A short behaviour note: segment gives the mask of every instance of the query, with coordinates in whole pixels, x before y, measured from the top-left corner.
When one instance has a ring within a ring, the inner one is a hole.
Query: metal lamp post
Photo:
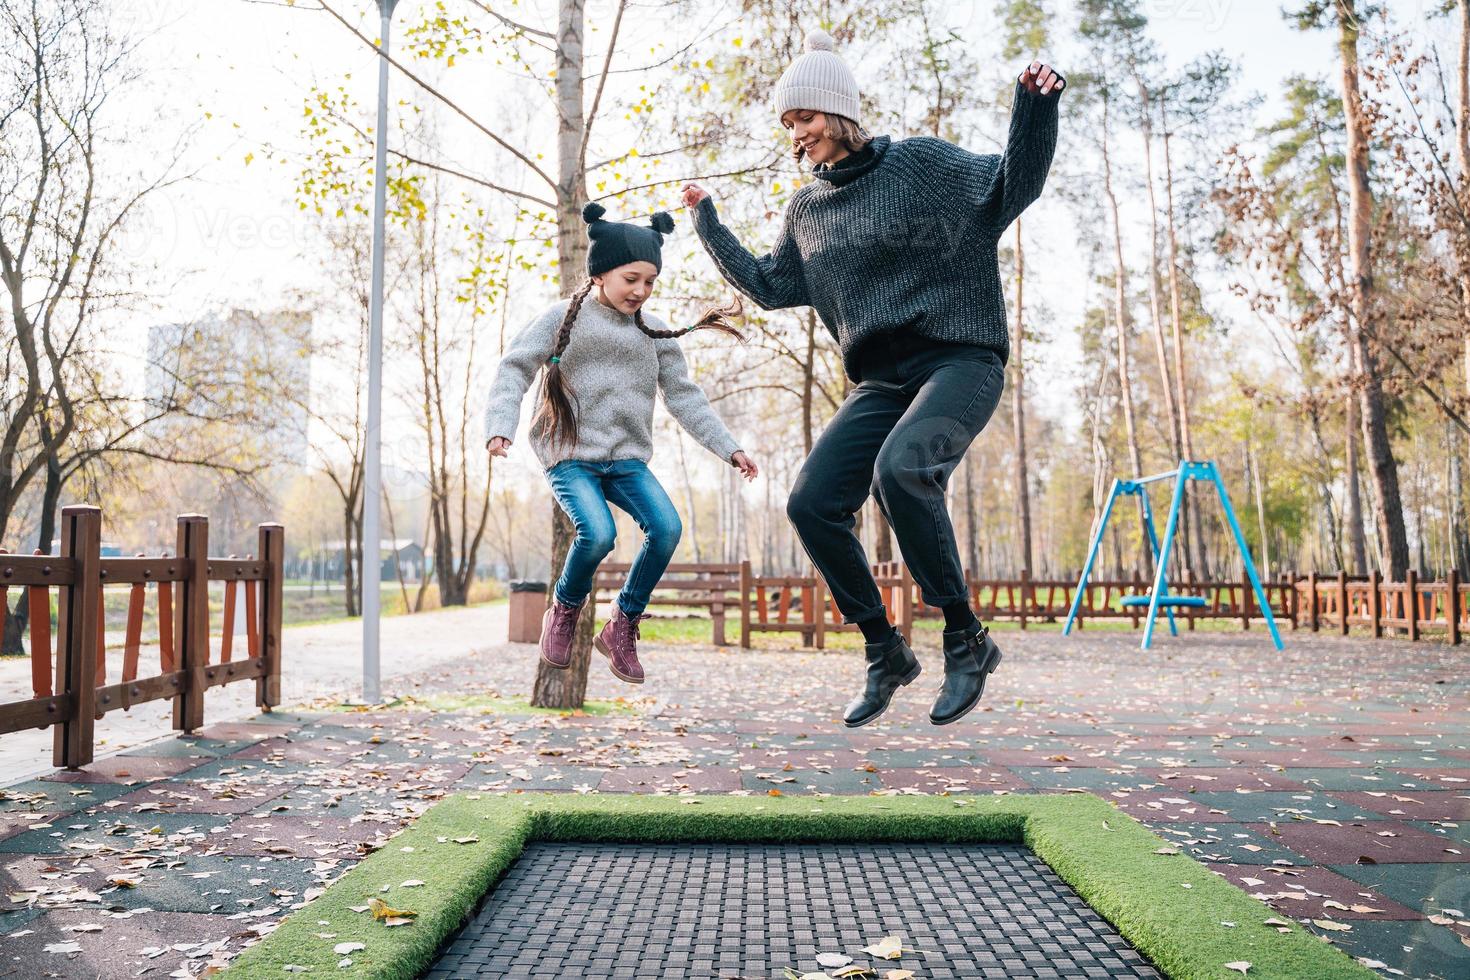
[[[362,700],[367,703],[378,703],[381,699],[379,633],[381,566],[380,548],[382,333],[384,276],[384,246],[389,34],[392,16],[398,0],[376,0],[381,19],[374,176],[374,188],[369,352],[368,413],[365,449],[362,602],[363,654]]]

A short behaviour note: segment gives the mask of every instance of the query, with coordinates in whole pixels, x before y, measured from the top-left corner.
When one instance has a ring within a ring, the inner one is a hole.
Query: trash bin
[[[512,580],[509,584],[509,642],[539,643],[543,616],[546,606],[547,583],[541,581],[521,580]]]

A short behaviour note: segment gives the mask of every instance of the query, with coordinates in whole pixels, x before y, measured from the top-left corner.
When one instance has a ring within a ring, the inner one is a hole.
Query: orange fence
[[[1331,578],[1320,578],[1315,572],[1297,581],[1298,603],[1307,626],[1314,632],[1326,628],[1347,636],[1352,626],[1366,627],[1376,637],[1382,637],[1386,628],[1402,629],[1410,641],[1422,639],[1426,629],[1437,633],[1442,630],[1447,643],[1457,645],[1470,624],[1470,587],[1460,582],[1457,571],[1451,569],[1444,582],[1422,582],[1413,570],[1408,571],[1404,583],[1385,582],[1376,571],[1366,578],[1341,575]]]
[[[8,614],[8,591],[15,586],[26,590],[33,696],[23,701],[0,704],[0,734],[32,728],[55,727],[53,765],[76,768],[93,761],[93,723],[109,711],[164,698],[173,699],[173,729],[190,732],[204,725],[204,691],[242,678],[256,681],[256,703],[266,710],[280,702],[281,611],[284,529],[276,523],[258,525],[258,556],[243,559],[208,557],[208,521],[201,514],[178,517],[176,556],[101,557],[101,510],[80,504],[62,509],[61,556],[0,554],[0,631]],[[108,684],[103,586],[129,586],[120,678]],[[139,678],[145,598],[150,584],[156,597],[158,673]],[[218,659],[211,663],[209,582],[225,583]],[[247,647],[244,658],[235,658],[233,639],[241,591],[243,595]],[[53,643],[51,605],[53,590],[57,600],[56,630]]]
[[[820,576],[756,576],[747,561],[741,563],[738,602],[741,615],[741,646],[749,648],[752,633],[785,632],[800,634],[803,645],[823,649],[827,632],[857,630],[856,625],[842,623],[842,616]],[[1034,580],[1024,573],[1015,579],[982,580],[966,576],[970,601],[978,616],[985,621],[1014,620],[1024,629],[1030,623],[1064,621],[1076,590],[1076,581]],[[1208,604],[1203,607],[1182,607],[1174,612],[1177,620],[1192,630],[1199,619],[1239,619],[1244,628],[1263,618],[1248,581],[1200,583],[1170,583],[1171,594],[1202,596]],[[871,568],[891,622],[908,636],[915,620],[942,616],[941,610],[925,604],[907,567],[900,561],[874,563]],[[1081,601],[1076,625],[1081,629],[1089,619],[1127,619],[1139,627],[1147,611],[1120,605],[1122,597],[1147,594],[1149,583],[1138,578],[1132,581],[1090,581]],[[1294,624],[1299,594],[1290,579],[1262,583],[1275,616]]]

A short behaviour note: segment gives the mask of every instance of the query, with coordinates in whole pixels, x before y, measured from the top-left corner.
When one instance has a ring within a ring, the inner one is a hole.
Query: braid
[[[649,327],[643,319],[641,307],[633,313],[636,325],[648,336],[656,338],[676,338],[702,328],[715,329],[734,337],[744,342],[744,336],[728,321],[742,315],[743,307],[738,295],[732,302],[720,307],[708,307],[695,324],[683,329],[660,330]]]
[[[594,282],[589,278],[571,295],[563,321],[556,333],[552,351],[542,383],[537,413],[532,424],[532,432],[545,436],[552,447],[561,448],[574,445],[577,439],[577,403],[575,395],[559,364],[561,356],[569,344],[570,334],[584,299],[590,292]]]

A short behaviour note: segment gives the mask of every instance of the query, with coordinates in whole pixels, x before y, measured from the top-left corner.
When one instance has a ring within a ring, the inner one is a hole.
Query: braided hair
[[[556,451],[576,444],[578,406],[576,397],[560,365],[560,359],[570,340],[570,333],[583,303],[595,284],[589,276],[571,296],[563,320],[555,335],[552,353],[549,357],[538,400],[538,407],[530,430],[538,437],[544,438]],[[677,338],[700,329],[715,329],[744,342],[744,335],[729,321],[742,315],[743,307],[738,296],[723,306],[707,308],[693,325],[682,329],[659,330],[646,325],[641,308],[633,313],[634,324],[645,334],[656,339]]]

